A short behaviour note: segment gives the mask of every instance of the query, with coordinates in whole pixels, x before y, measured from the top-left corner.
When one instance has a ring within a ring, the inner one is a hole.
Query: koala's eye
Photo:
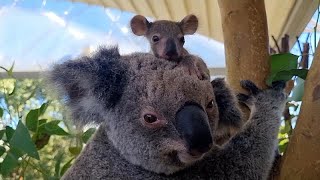
[[[148,114],[144,115],[144,118],[145,122],[149,123],[153,123],[157,121],[159,119],[157,117],[151,114]]]
[[[153,36],[152,37],[152,41],[155,43],[159,41],[160,40],[159,36],[155,35]]]
[[[213,108],[214,107],[214,103],[212,99],[209,103],[208,103],[206,108]]]
[[[183,35],[180,39],[180,41],[183,45],[185,42],[185,40]]]

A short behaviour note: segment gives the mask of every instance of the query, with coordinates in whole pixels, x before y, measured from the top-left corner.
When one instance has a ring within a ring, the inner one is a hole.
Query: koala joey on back
[[[184,68],[189,74],[196,75],[201,79],[209,79],[210,75],[208,70],[201,59],[191,59],[184,57],[189,54],[187,50],[183,47],[185,41],[184,35],[191,35],[195,33],[198,27],[198,18],[194,15],[189,15],[184,18],[179,22],[170,21],[166,20],[160,20],[152,22],[149,22],[145,17],[140,15],[137,15],[132,18],[130,23],[131,29],[134,34],[138,36],[145,36],[149,42],[153,53],[156,57],[163,58],[172,61],[178,61],[180,67]]]
[[[145,36],[149,42],[153,53],[156,57],[163,58],[172,61],[178,61],[180,66],[189,72],[189,74],[193,74],[197,75],[199,79],[210,79],[210,74],[203,60],[194,56],[188,56],[188,52],[183,46],[185,41],[184,36],[187,35],[191,35],[195,33],[198,27],[198,18],[192,14],[185,17],[179,22],[165,20],[161,20],[150,22],[143,16],[137,15],[133,17],[130,23],[132,31],[135,35],[141,36]],[[219,108],[224,110],[225,113],[220,113],[220,120],[218,124],[218,128],[216,134],[215,139],[218,144],[222,144],[224,143],[239,130],[242,124],[241,111],[237,106],[230,106],[233,108],[223,108],[226,106],[237,102],[232,93],[233,92],[221,90],[221,88],[228,89],[228,88],[224,80],[219,78],[212,81],[212,84],[215,95],[218,96],[217,101]]]
[[[63,179],[137,179],[145,180],[180,179],[266,179],[274,157],[274,150],[277,145],[277,135],[280,124],[280,117],[285,104],[284,83],[278,83],[266,90],[260,90],[250,81],[242,81],[242,86],[249,91],[248,95],[242,94],[237,97],[244,103],[252,110],[250,118],[238,133],[222,146],[216,146],[214,139],[220,114],[226,114],[228,107],[234,108],[237,104],[232,102],[221,108],[214,93],[220,90],[229,91],[228,87],[217,88],[214,92],[211,82],[207,80],[201,80],[197,77],[186,74],[183,69],[177,67],[177,62],[160,59],[148,53],[139,53],[123,56],[119,55],[117,48],[107,49],[103,48],[91,57],[85,57],[55,65],[48,76],[48,80],[66,101],[74,121],[79,124],[97,123],[101,125],[70,168],[65,174]],[[220,79],[216,85],[224,86]],[[194,58],[191,54],[188,58]],[[239,116],[234,116],[235,120]]]

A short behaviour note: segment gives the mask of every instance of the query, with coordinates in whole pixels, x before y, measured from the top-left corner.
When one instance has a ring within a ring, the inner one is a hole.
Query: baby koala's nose
[[[170,38],[166,41],[164,53],[167,58],[170,59],[174,59],[178,58],[179,55],[177,49],[175,41],[171,38]]]
[[[177,51],[174,49],[169,49],[171,50],[167,51],[165,55],[169,57],[173,57],[178,55]]]

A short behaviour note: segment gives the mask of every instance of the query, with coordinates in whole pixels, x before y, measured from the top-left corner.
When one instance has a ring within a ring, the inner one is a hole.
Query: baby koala
[[[191,35],[195,33],[198,27],[198,18],[194,15],[189,15],[184,18],[179,22],[170,21],[166,20],[160,20],[152,22],[149,22],[145,17],[140,15],[137,15],[132,18],[130,23],[131,29],[134,34],[138,36],[145,36],[148,40],[150,44],[153,54],[157,57],[166,59],[170,61],[174,61],[178,62],[178,66],[182,67],[191,75],[197,75],[199,79],[204,79],[202,80],[210,79],[209,71],[206,66],[204,62],[199,58],[196,59],[182,58],[189,54],[187,50],[183,46],[185,42],[184,35]]]

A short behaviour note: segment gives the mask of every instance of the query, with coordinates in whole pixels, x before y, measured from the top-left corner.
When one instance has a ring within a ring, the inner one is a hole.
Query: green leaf
[[[12,171],[13,170],[17,167],[19,163],[18,158],[22,156],[21,152],[20,151],[13,148],[11,148],[7,153],[6,157],[4,159],[1,165],[1,174],[5,176],[8,176]]]
[[[293,76],[297,76],[303,79],[305,79],[307,75],[308,71],[307,69],[290,69],[292,70],[282,71],[281,71],[268,77],[267,82],[268,85],[271,85],[272,83],[272,82],[281,80],[286,81],[291,80]]]
[[[40,126],[46,123],[47,121],[47,119],[40,119],[39,122],[39,126]]]
[[[35,144],[37,149],[39,150],[43,148],[43,147],[47,145],[50,139],[51,135],[49,135],[46,133],[39,133],[37,134],[35,135],[37,136],[33,136],[33,140]]]
[[[293,70],[286,71],[282,71],[277,73],[273,79],[273,81],[283,80],[287,81],[291,79],[292,79],[293,76],[297,76],[303,79],[305,79],[307,75],[308,71],[307,69],[291,69]]]
[[[63,176],[63,175],[71,166],[71,162],[73,161],[74,157],[72,158],[67,162],[65,163],[61,170],[60,175]]]
[[[15,62],[13,62],[13,63],[9,70],[5,68],[2,66],[0,66],[0,69],[2,69],[6,71],[8,76],[11,77],[13,77],[13,70]]]
[[[280,54],[270,55],[271,68],[271,72],[266,82],[269,85],[271,85],[273,81],[281,80],[285,80],[285,81],[289,80],[294,76],[291,74],[298,73],[298,74],[301,72],[293,72],[290,70],[297,70],[298,61],[298,56],[294,55],[290,53],[284,53]]]
[[[27,128],[25,127],[21,121],[19,121],[16,130],[11,139],[9,143],[12,146],[10,147],[14,147],[24,152],[29,155],[29,156],[39,160],[40,158],[37,150],[36,147],[31,138]]]
[[[7,154],[2,163],[1,168],[1,174],[5,175],[3,176],[8,176],[13,169],[18,166],[18,158],[17,158],[10,153],[7,153]]]
[[[14,95],[14,94],[16,91],[16,83],[14,83],[14,87],[11,93],[8,94],[8,96],[10,96]]]
[[[70,153],[75,156],[77,156],[79,153],[80,155],[80,153],[82,149],[82,147],[70,147],[68,148]]]
[[[35,110],[30,110],[26,117],[26,124],[27,128],[31,131],[36,132],[38,127],[38,122],[39,124],[38,120],[40,113],[39,114],[39,109],[33,109]]]
[[[0,139],[2,139],[2,138],[6,131],[7,130],[3,129],[1,130],[0,131]]]
[[[15,63],[14,61],[12,65],[10,68],[7,72],[7,73],[9,77],[13,77],[13,70]]]
[[[31,131],[36,132],[38,128],[40,122],[38,120],[40,116],[44,114],[49,104],[50,103],[43,103],[40,108],[31,110],[27,115],[26,118],[26,124],[27,128]]]
[[[285,140],[280,141],[279,145],[279,149],[281,153],[284,153],[287,147],[289,140],[287,139],[283,139]]]
[[[40,116],[41,115],[43,115],[48,107],[49,106],[49,102],[45,102],[47,103],[43,103],[39,109]]]
[[[45,132],[51,135],[60,135],[64,136],[65,135],[70,135],[62,129],[58,124],[63,121],[58,120],[54,120],[52,121],[51,121],[42,125],[44,125],[44,128]]]
[[[6,151],[6,149],[2,146],[0,146],[0,156],[2,156]]]
[[[293,76],[290,71],[282,71],[280,72],[279,72],[273,77],[271,82],[278,81],[280,80],[287,81],[291,79],[292,79]]]
[[[292,129],[292,128],[288,120],[285,120],[285,125],[283,129],[282,128],[280,132],[283,134],[286,134],[284,133],[288,134],[289,134],[289,133]]]
[[[63,151],[59,151],[55,157],[54,158],[56,162],[55,163],[55,175],[53,176],[57,177],[60,177],[60,170],[62,161],[64,157],[64,153]]]
[[[6,126],[6,140],[9,141],[10,141],[15,131],[12,127],[8,126]]]
[[[298,58],[299,56],[294,55],[290,53],[282,53],[280,54],[275,54],[270,56],[271,66],[271,73],[273,74],[278,72],[283,71],[294,69],[297,69],[298,62]]]
[[[84,143],[88,143],[87,142],[94,133],[96,130],[96,128],[89,128],[87,131],[82,134],[82,140]]]
[[[299,77],[300,78],[305,80],[307,76],[309,70],[307,69],[292,69],[291,72],[292,74]]]
[[[2,108],[0,108],[0,119],[2,117],[4,112]]]

